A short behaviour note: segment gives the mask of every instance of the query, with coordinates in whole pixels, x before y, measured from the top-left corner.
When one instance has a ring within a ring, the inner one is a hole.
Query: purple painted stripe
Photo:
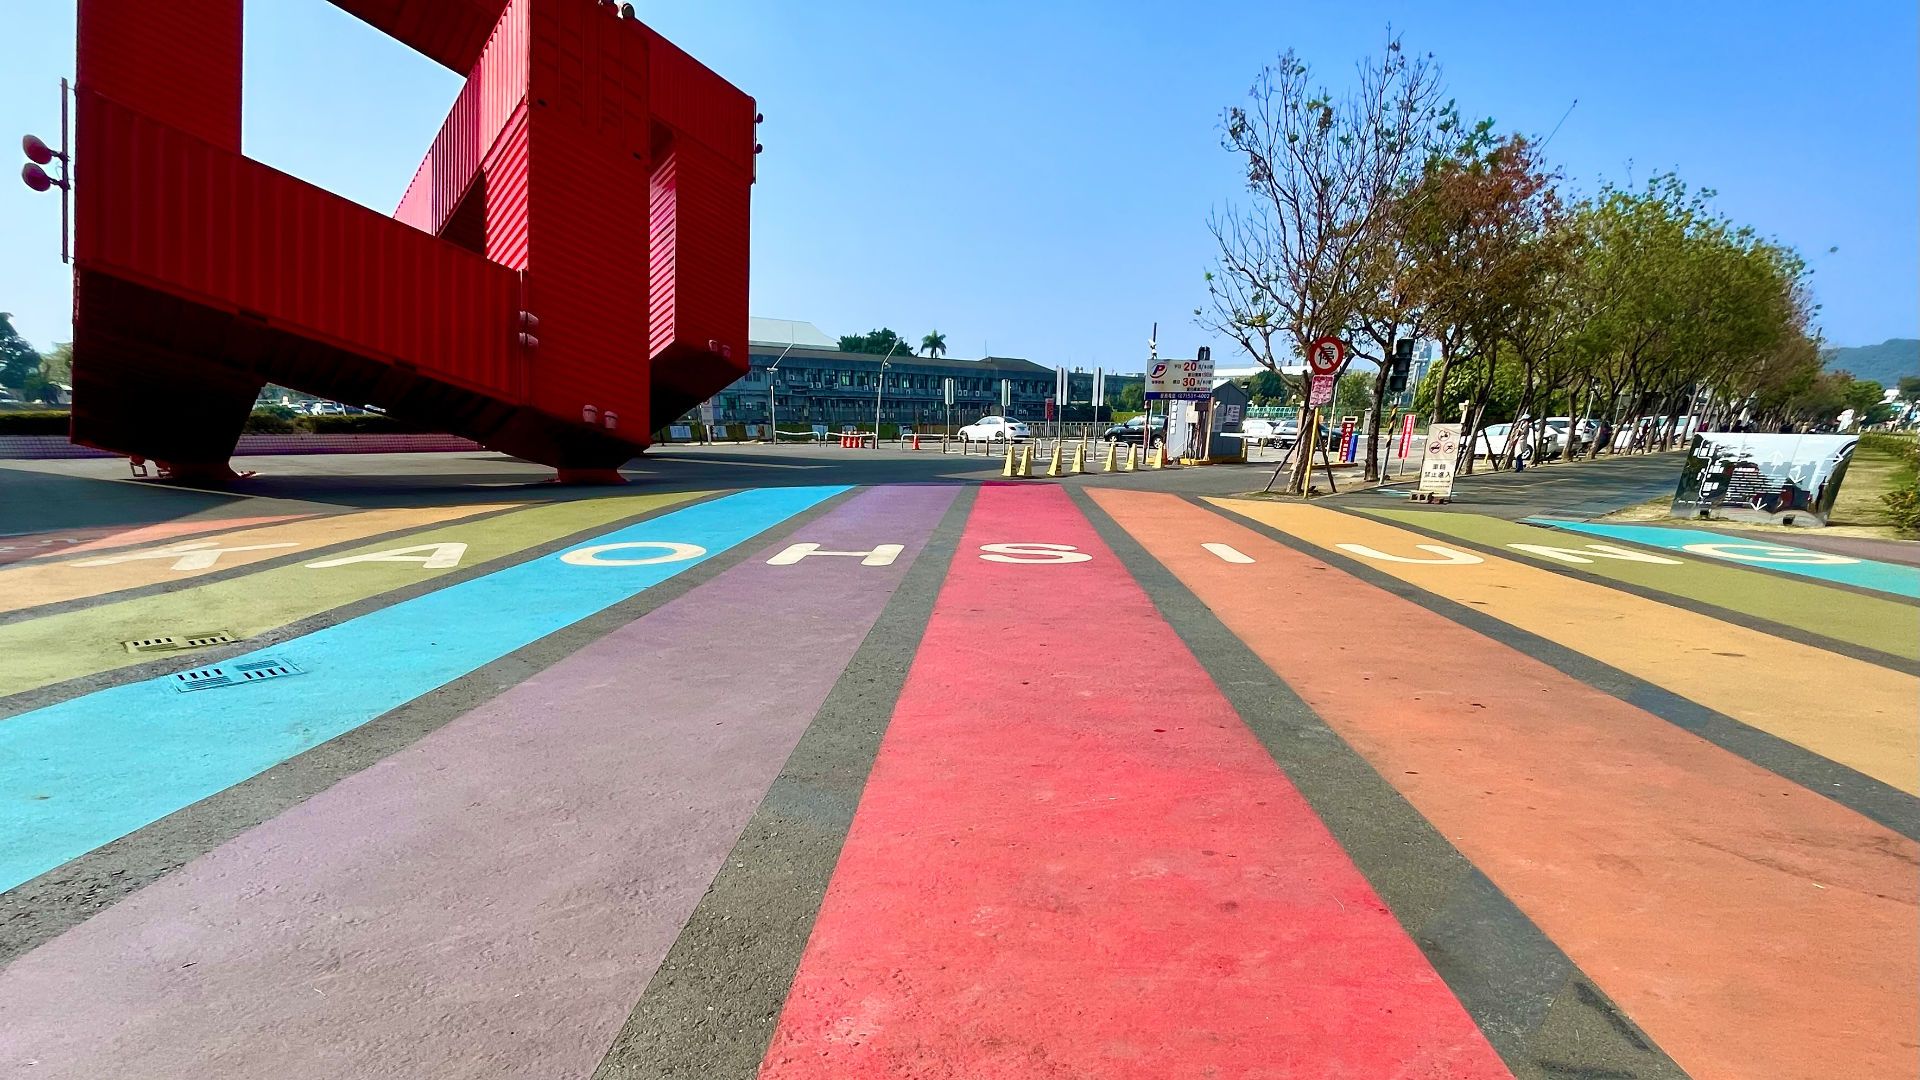
[[[747,562],[596,642],[411,746],[200,858],[0,971],[0,1073],[32,1061],[31,1076],[176,1078],[584,1077],[591,1073],[795,744],[956,494],[948,487],[892,487],[865,492]],[[890,567],[864,567],[859,559],[819,555],[777,568],[764,561],[792,541],[848,551],[897,542],[907,549]]]

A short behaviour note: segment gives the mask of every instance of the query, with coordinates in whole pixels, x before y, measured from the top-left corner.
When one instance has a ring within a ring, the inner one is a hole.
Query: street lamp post
[[[769,437],[770,445],[777,447],[777,412],[775,394],[775,384],[776,376],[779,365],[794,346],[792,341],[768,369],[769,403]]]
[[[875,439],[875,447],[878,448],[880,441],[880,429],[882,402],[885,382],[885,374],[890,365],[890,358],[900,342],[897,338],[884,357],[877,377],[876,396],[875,427],[874,435]]]

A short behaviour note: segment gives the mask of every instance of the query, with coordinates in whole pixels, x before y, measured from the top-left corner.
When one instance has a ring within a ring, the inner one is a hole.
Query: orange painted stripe
[[[1920,678],[1588,581],[1489,554],[1473,552],[1388,524],[1315,507],[1236,500],[1208,500],[1325,549],[1340,551],[1375,569],[1585,655],[1910,793],[1920,793]]]
[[[440,523],[507,508],[514,504],[372,510],[303,520],[55,561],[36,561],[0,569],[0,612],[26,609],[170,581],[180,580],[389,532]]]
[[[309,518],[313,514],[288,514],[233,518],[168,521],[142,526],[102,537],[65,549],[61,554],[71,555],[139,545],[179,537],[219,532]]]
[[[1094,488],[1092,498],[1162,562],[1698,1080],[1860,1080],[1915,1076],[1914,994],[1920,983],[1920,845],[1697,737],[1473,631],[1174,496]],[[1233,565],[1202,549],[1203,542],[1226,543],[1256,561]]]

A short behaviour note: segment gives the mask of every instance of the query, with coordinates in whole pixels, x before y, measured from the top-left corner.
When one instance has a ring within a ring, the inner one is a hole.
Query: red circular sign
[[[1331,335],[1315,340],[1309,347],[1307,361],[1310,370],[1316,375],[1331,375],[1338,371],[1346,353],[1344,343]]]

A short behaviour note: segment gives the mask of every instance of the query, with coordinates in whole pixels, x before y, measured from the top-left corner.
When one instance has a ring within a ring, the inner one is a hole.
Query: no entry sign
[[[1315,376],[1332,375],[1338,371],[1344,358],[1345,352],[1345,344],[1335,337],[1328,336],[1315,340],[1308,349],[1307,365]]]

